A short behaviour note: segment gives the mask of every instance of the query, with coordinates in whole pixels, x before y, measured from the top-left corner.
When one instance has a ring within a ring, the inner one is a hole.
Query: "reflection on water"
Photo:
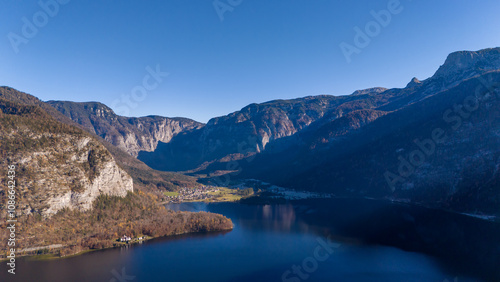
[[[365,244],[393,246],[408,251],[429,254],[438,259],[438,264],[447,271],[494,281],[500,281],[500,224],[479,219],[459,214],[401,204],[392,204],[381,201],[366,201],[354,199],[322,200],[310,202],[304,201],[318,210],[311,214],[307,213],[300,217],[309,224],[325,224],[332,227],[331,231],[339,238],[353,238]]]
[[[308,273],[307,281],[440,281],[454,281],[455,276],[460,281],[475,281],[479,279],[499,281],[500,275],[498,271],[500,248],[498,226],[478,219],[418,208],[364,200],[329,200],[307,200],[277,205],[243,205],[235,203],[195,203],[167,204],[167,208],[179,211],[205,211],[219,213],[231,218],[235,226],[233,230],[228,232],[183,235],[157,239],[129,247],[99,251],[61,260],[45,261],[19,261],[15,279],[7,275],[5,264],[0,264],[0,281],[110,281],[123,271],[138,281],[280,281],[284,273],[312,257],[320,242],[332,238],[340,247],[330,254],[327,260],[319,262],[312,273]],[[292,272],[289,281],[306,281]]]
[[[287,204],[252,206],[253,214],[241,213],[235,223],[242,228],[254,229],[256,225],[270,232],[275,232],[311,234],[332,238],[337,241],[351,245],[380,245],[393,246],[407,251],[423,253],[431,255],[438,259],[437,263],[445,269],[459,275],[482,277],[500,281],[500,224],[458,214],[412,206],[378,201],[355,199],[313,199],[309,200],[296,201]],[[220,204],[204,205],[207,211],[226,213]],[[182,206],[181,209],[192,210],[191,206]]]
[[[298,208],[290,203],[285,204],[267,205],[261,205],[249,206],[243,205],[237,216],[233,214],[225,209],[218,209],[218,205],[220,208],[226,204],[214,203],[209,204],[202,202],[189,202],[191,203],[169,204],[164,205],[166,208],[176,211],[190,211],[194,212],[205,211],[209,211],[217,213],[221,213],[228,217],[232,218],[234,224],[245,228],[252,228],[257,225],[258,225],[263,229],[274,232],[301,232],[306,233],[310,232],[310,225],[306,223],[301,219],[296,217],[296,209]],[[243,207],[251,207],[248,211]]]
[[[273,206],[269,205],[262,206],[261,209],[262,215],[261,219],[265,222],[272,224],[272,226],[275,230],[290,231],[292,226],[296,220],[295,211],[291,203],[286,205],[277,205]]]

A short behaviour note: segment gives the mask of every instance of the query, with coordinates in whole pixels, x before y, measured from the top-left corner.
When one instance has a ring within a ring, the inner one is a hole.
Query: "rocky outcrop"
[[[445,62],[436,72],[432,78],[437,78],[459,76],[455,78],[464,79],[469,76],[478,74],[482,71],[487,71],[500,69],[500,48],[491,48],[477,51],[462,51],[451,53],[447,58]]]
[[[376,94],[381,93],[389,89],[381,87],[373,87],[375,88],[370,88],[361,90],[357,90],[350,95],[359,95]]]
[[[407,84],[406,88],[412,88],[420,86],[423,83],[415,77]]]
[[[129,191],[133,192],[133,180],[124,170],[117,165],[113,157],[105,147],[96,139],[79,128],[59,122],[38,106],[22,104],[19,99],[14,102],[5,99],[8,95],[0,94],[0,164],[5,167],[9,165],[16,165],[16,190],[18,197],[16,203],[16,209],[23,215],[39,214],[48,217],[65,208],[83,211],[91,209],[94,201],[99,195],[126,196]],[[3,207],[6,201],[1,201],[0,206],[5,211]],[[28,95],[19,92],[18,95]]]
[[[97,135],[133,156],[137,156],[139,151],[153,151],[156,149],[158,142],[168,143],[174,136],[182,132],[200,128],[203,127],[203,124],[186,118],[169,118],[157,116],[150,116],[137,118],[120,116],[115,114],[112,109],[103,104],[95,102],[89,102],[81,103],[66,101],[48,101],[47,103],[75,122],[83,126],[88,131]]]
[[[19,208],[29,215],[32,211],[41,212],[44,216],[49,216],[64,208],[75,209],[82,211],[91,209],[93,201],[100,195],[107,195],[125,197],[128,191],[133,192],[133,182],[131,177],[119,167],[111,156],[104,148],[89,137],[76,138],[68,135],[52,135],[51,138],[57,139],[59,145],[55,147],[40,149],[23,153],[21,158],[16,162],[20,170],[31,172],[35,172],[27,182],[23,183],[22,189],[32,190],[40,193],[33,195],[40,202],[30,202]],[[76,143],[76,147],[71,145]]]
[[[324,95],[293,100],[279,100],[261,104],[253,104],[248,106],[237,112],[221,117],[211,119],[203,130],[202,139],[206,142],[213,145],[206,148],[208,152],[213,151],[217,151],[218,147],[227,146],[224,142],[218,142],[218,140],[225,139],[220,135],[229,133],[239,139],[243,136],[251,137],[255,138],[256,142],[252,146],[255,152],[263,151],[268,143],[274,140],[284,137],[292,135],[308,126],[313,122],[319,119],[332,107],[331,104],[335,103],[336,97]]]

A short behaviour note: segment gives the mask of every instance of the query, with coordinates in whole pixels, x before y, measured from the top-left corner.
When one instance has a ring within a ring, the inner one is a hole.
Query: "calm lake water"
[[[139,245],[99,251],[61,260],[41,261],[18,260],[15,277],[7,275],[5,263],[0,266],[0,281],[221,281],[437,281],[500,281],[500,232],[497,224],[465,216],[419,208],[368,200],[327,199],[295,201],[291,203],[275,205],[246,205],[234,203],[205,204],[201,203],[171,204],[166,207],[176,210],[193,211],[208,211],[222,214],[232,219],[235,226],[233,231],[214,233],[185,235],[152,240]]]

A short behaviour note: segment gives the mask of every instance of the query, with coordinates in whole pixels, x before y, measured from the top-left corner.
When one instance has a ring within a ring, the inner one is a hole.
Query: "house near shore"
[[[125,235],[122,236],[124,237],[121,237],[120,241],[123,242],[127,242],[131,240],[131,237],[129,237]]]

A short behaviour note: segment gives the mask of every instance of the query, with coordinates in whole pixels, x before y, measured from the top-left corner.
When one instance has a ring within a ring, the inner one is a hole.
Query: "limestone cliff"
[[[139,151],[154,151],[159,141],[166,143],[179,133],[203,127],[203,124],[187,118],[169,118],[157,116],[150,116],[137,118],[120,116],[115,114],[112,109],[103,104],[95,102],[87,102],[81,103],[66,101],[48,101],[47,103],[75,122],[85,127],[88,131],[97,135],[103,138],[110,143],[135,157],[138,155]]]
[[[117,165],[113,157],[101,143],[87,133],[80,129],[57,121],[38,106],[28,105],[7,100],[8,95],[1,95],[5,93],[3,88],[0,94],[0,164],[3,168],[12,165],[16,165],[16,183],[17,201],[16,206],[18,214],[50,216],[63,208],[76,209],[82,211],[90,209],[94,200],[100,195],[126,196],[128,191],[133,191],[133,182],[131,177]],[[6,204],[2,199],[0,206]],[[2,177],[2,182],[7,180]],[[3,191],[1,196],[6,196]]]

